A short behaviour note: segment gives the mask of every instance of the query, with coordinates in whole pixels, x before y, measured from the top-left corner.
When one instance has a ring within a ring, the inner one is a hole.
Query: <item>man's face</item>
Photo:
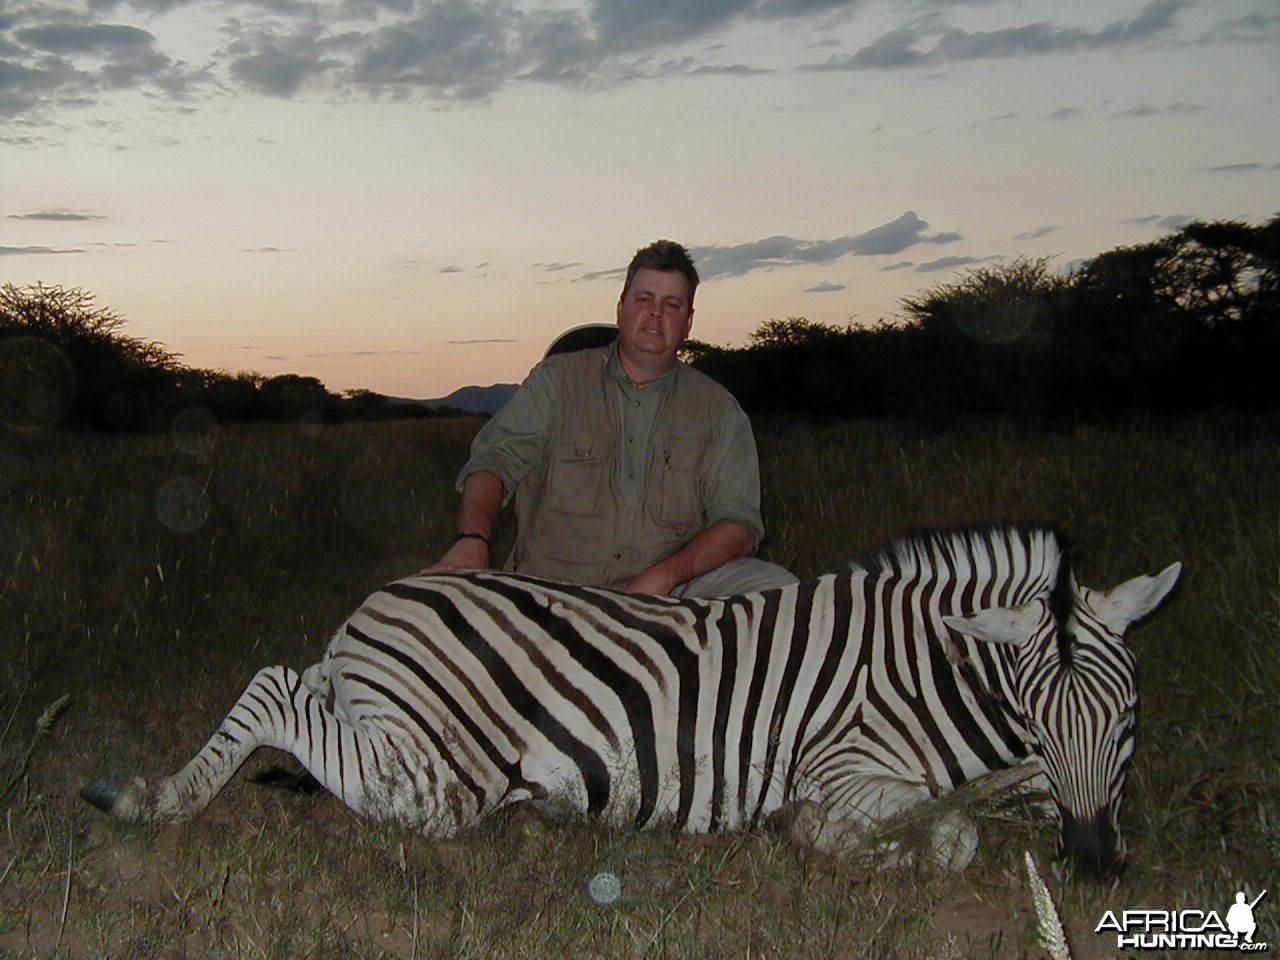
[[[668,365],[674,360],[677,350],[690,331],[693,312],[687,277],[677,271],[664,271],[642,268],[636,272],[631,284],[620,300],[617,308],[620,348],[625,358],[641,360],[647,365],[661,364]]]

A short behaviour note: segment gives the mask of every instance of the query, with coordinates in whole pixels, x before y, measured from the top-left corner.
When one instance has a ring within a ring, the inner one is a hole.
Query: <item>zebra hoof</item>
[[[979,840],[976,826],[971,818],[963,812],[957,810],[944,815],[933,826],[929,837],[931,863],[936,868],[949,873],[962,873],[975,857]]]
[[[94,780],[83,787],[79,794],[82,799],[109,815],[125,819],[136,819],[139,811],[138,799],[145,794],[146,785],[144,781],[123,771],[117,771]]]

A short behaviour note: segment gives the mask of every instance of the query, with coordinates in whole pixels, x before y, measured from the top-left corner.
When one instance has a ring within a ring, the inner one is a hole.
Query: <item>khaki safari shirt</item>
[[[621,366],[615,346],[556,355],[537,365],[508,404],[478,432],[457,482],[459,491],[469,474],[487,468],[502,480],[506,502],[514,495],[518,537],[504,568],[522,573],[592,585],[620,586],[652,564],[680,549],[704,528],[729,521],[742,525],[757,546],[763,536],[757,451],[748,418],[726,389],[680,361],[659,379],[643,385],[632,383]]]

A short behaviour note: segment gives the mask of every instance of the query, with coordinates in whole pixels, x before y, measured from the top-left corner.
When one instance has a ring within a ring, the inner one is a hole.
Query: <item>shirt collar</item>
[[[609,349],[606,367],[609,374],[620,386],[629,391],[633,390],[646,395],[659,393],[667,394],[672,393],[681,363],[678,359],[670,368],[656,379],[642,383],[637,383],[630,378],[621,363],[618,344],[616,340]]]

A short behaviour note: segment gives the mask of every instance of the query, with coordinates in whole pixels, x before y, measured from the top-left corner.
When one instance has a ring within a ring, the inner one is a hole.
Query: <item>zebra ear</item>
[[[1182,565],[1175,562],[1155,576],[1141,576],[1125,582],[1093,598],[1091,604],[1094,613],[1103,624],[1117,636],[1122,636],[1131,624],[1144,618],[1157,609],[1175,585],[1181,573]]]
[[[994,643],[1019,645],[1029,643],[1039,631],[1046,618],[1046,610],[1043,601],[1035,600],[1018,607],[985,609],[969,615],[953,616],[944,616],[943,621],[952,629],[971,638]]]

